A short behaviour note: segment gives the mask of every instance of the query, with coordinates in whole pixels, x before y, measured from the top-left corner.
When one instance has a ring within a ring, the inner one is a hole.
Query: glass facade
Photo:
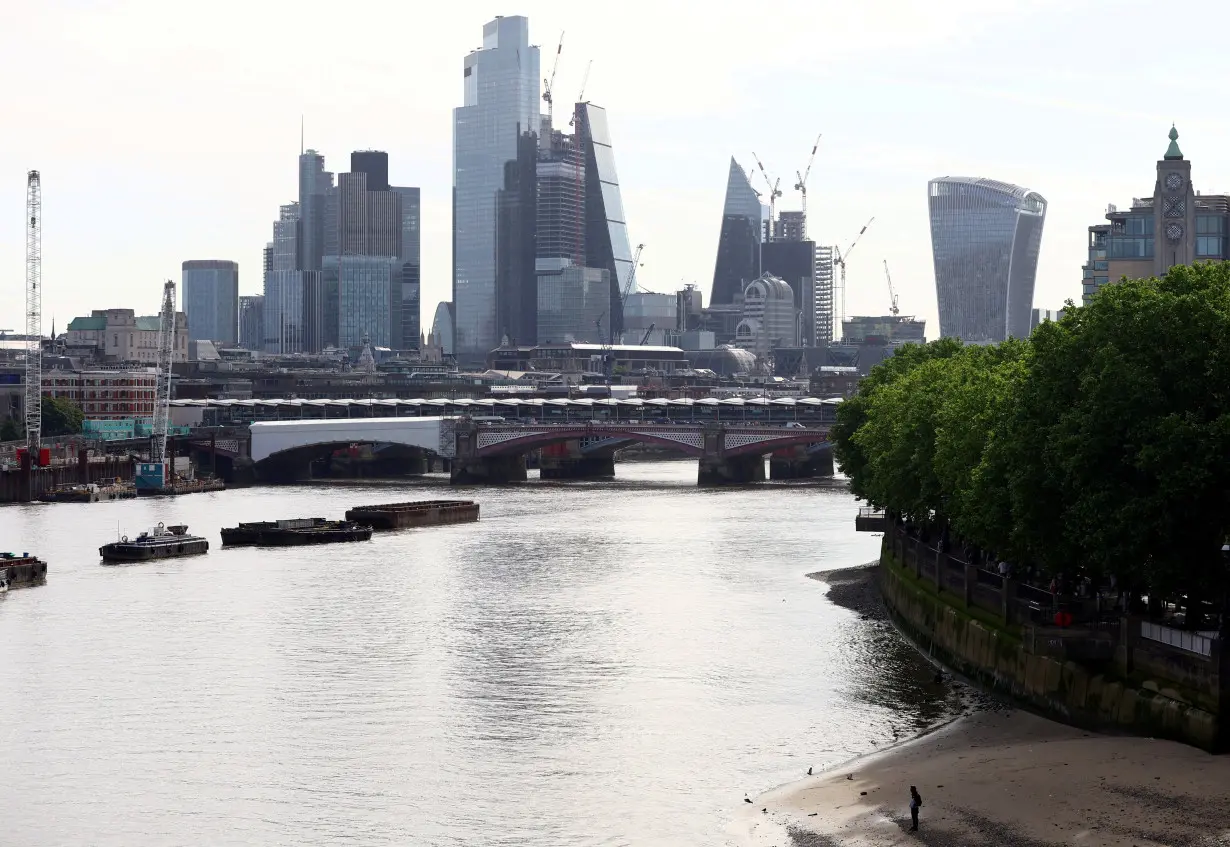
[[[363,337],[368,337],[373,347],[396,347],[400,332],[401,284],[401,261],[394,257],[343,256],[325,258],[326,278],[336,271],[338,283],[338,316],[339,346],[344,349],[362,346]]]
[[[447,301],[438,303],[433,319],[432,332],[436,344],[441,348],[443,355],[450,356],[455,354],[455,346],[453,304]]]
[[[496,241],[498,194],[504,183],[504,164],[517,158],[519,138],[523,132],[538,130],[540,123],[540,87],[539,49],[529,45],[528,18],[510,15],[489,22],[483,26],[483,48],[466,55],[463,65],[463,105],[454,110],[453,207],[454,265],[453,289],[456,353],[464,362],[485,363],[486,354],[498,344],[496,317]]]
[[[605,318],[609,309],[611,281],[609,272],[604,268],[582,268],[571,266],[553,273],[539,273],[537,281],[538,315],[538,344],[569,342],[598,344],[610,342],[610,327]]]
[[[264,323],[263,346],[265,353],[286,354],[303,352],[303,271],[293,270],[273,270],[266,281],[263,304],[263,319]]]
[[[732,156],[728,177],[710,305],[733,304],[749,282],[759,277],[761,270],[761,246],[764,217],[763,208],[744,171]]]
[[[929,209],[941,336],[961,338],[966,343],[994,343],[1010,337],[1025,338],[1030,334],[1031,313],[1038,258],[1046,210],[1046,200],[1036,192],[993,180],[962,177],[943,177],[929,182]]]
[[[239,346],[249,350],[259,351],[263,349],[263,311],[264,295],[246,295],[239,297]]]
[[[190,260],[182,263],[181,308],[187,315],[188,327],[188,340],[207,340],[233,346],[238,340],[238,318],[239,304],[237,263],[225,260]]]
[[[607,113],[604,108],[587,103],[578,103],[575,107],[576,132],[586,156],[585,229],[585,266],[607,270],[610,279],[609,320],[610,327],[617,337],[623,328],[622,303],[621,293],[628,287],[632,272],[632,254],[615,166]]]

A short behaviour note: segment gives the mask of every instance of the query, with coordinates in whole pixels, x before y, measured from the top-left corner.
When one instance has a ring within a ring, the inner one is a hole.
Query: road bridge
[[[393,444],[416,449],[448,459],[453,483],[508,482],[526,479],[526,455],[541,450],[544,478],[574,478],[612,476],[615,450],[636,442],[664,446],[699,459],[699,484],[743,483],[765,479],[764,456],[769,454],[773,478],[796,478],[834,473],[827,427],[624,422],[540,423],[482,422],[470,417],[425,417],[263,421],[251,423],[251,456],[260,477],[298,477],[319,452],[357,443]]]

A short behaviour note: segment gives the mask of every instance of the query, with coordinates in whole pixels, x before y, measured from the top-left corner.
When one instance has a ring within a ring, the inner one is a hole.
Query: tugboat
[[[156,527],[131,540],[126,535],[118,541],[107,544],[98,549],[104,562],[126,562],[187,556],[206,553],[209,549],[208,540],[199,537],[187,535],[187,525],[177,525],[166,527],[162,522]]]

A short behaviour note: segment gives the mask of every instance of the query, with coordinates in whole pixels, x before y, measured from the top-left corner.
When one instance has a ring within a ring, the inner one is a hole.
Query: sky
[[[496,15],[527,15],[547,73],[562,31],[565,35],[556,83],[557,110],[567,114],[592,59],[584,99],[607,108],[631,242],[645,244],[638,281],[643,289],[668,292],[695,282],[709,298],[729,158],[752,168],[754,151],[784,188],[778,211],[800,207],[793,174],[804,168],[817,133],[823,134],[808,183],[809,234],[844,251],[867,220],[875,219],[848,262],[846,314],[885,314],[890,304],[883,263],[887,259],[903,313],[926,318],[929,338],[938,334],[926,195],[927,180],[947,174],[993,178],[1037,190],[1048,202],[1034,306],[1053,309],[1079,297],[1088,226],[1103,221],[1107,204],[1149,195],[1172,122],[1199,191],[1230,194],[1230,120],[1221,91],[1230,63],[1216,34],[1230,25],[1230,5],[1195,0],[1170,13],[1142,0],[1031,0],[838,3],[788,0],[726,7],[692,0],[621,0],[617,3],[359,0],[344,3],[215,0],[199,4],[120,0],[41,0],[0,6],[0,329],[23,330],[25,172],[38,168],[43,180],[44,333],[96,308],[123,307],[156,313],[163,279],[179,279],[183,260],[215,258],[239,262],[241,294],[261,293],[261,255],[280,205],[296,198],[301,115],[308,145],[324,154],[330,170],[347,171],[350,150],[373,148],[389,152],[391,183],[422,187],[422,320],[428,328],[437,302],[450,297],[452,110],[462,102],[462,57],[481,44],[481,26]]]

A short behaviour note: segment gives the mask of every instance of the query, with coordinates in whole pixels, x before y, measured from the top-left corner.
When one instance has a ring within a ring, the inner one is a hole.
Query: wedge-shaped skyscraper
[[[765,213],[759,197],[752,188],[745,172],[732,156],[730,166],[710,301],[711,305],[732,304],[750,282],[761,275],[761,243],[763,239]]]
[[[1009,337],[1027,338],[1031,329],[1031,313],[1038,259],[1047,203],[1038,192],[994,180],[965,177],[943,177],[929,181],[929,210],[941,337],[956,337],[967,343],[984,344],[1002,341]]]

